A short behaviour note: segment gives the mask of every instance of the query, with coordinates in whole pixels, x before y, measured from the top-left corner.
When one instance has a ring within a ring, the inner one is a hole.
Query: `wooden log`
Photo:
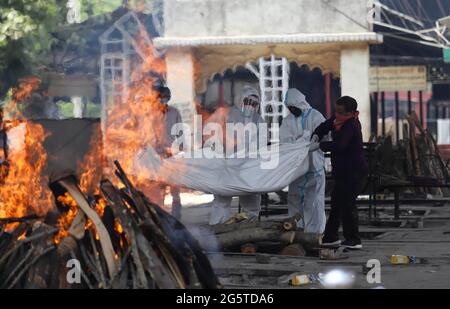
[[[33,260],[29,263],[24,266],[21,271],[14,279],[14,281],[6,288],[10,289],[16,286],[17,282],[22,279],[22,276],[38,261],[52,251],[55,250],[55,245],[54,247],[53,245],[49,247],[41,250],[36,254],[34,256]]]
[[[201,284],[202,284],[203,288],[210,289],[220,289],[222,286],[213,269],[205,251],[202,247],[197,239],[193,237],[191,233],[187,229],[180,221],[149,201],[148,201],[144,195],[143,198],[148,208],[153,208],[155,212],[160,218],[166,228],[172,227],[176,231],[169,233],[170,237],[175,241],[179,241],[182,240],[186,244],[177,244],[180,246],[186,246],[190,249],[189,253],[193,259],[193,264]]]
[[[187,265],[177,248],[172,244],[168,238],[157,226],[151,219],[147,219],[141,223],[140,228],[142,229],[143,233],[147,240],[156,244],[158,249],[163,257],[166,264],[170,270],[174,277],[177,283],[178,288],[186,288],[187,285],[183,273],[178,265],[177,260],[183,263],[182,267],[186,269]]]
[[[150,214],[141,195],[134,187],[129,179],[118,161],[115,161],[114,163],[117,169],[115,173],[116,175],[124,185],[129,196],[133,200],[135,208],[140,217],[141,220],[144,220],[150,217]],[[152,220],[157,220],[157,218],[153,216]]]
[[[131,220],[131,215],[130,215],[127,207],[122,202],[120,194],[110,181],[103,181],[101,184],[101,190],[110,204],[116,217],[122,226],[130,242],[131,255],[137,269],[137,277],[138,275],[137,285],[143,288],[148,286],[144,271],[144,267],[142,262],[141,257],[146,261],[146,268],[152,276],[152,278],[160,288],[172,289],[177,287],[174,282],[174,279],[162,264],[157,254],[149,243]]]
[[[136,237],[137,242],[139,249],[141,259],[146,269],[150,273],[154,283],[157,288],[166,289],[175,289],[178,287],[171,273],[164,266],[152,246],[140,231],[138,231]],[[149,285],[147,288],[151,287]]]
[[[18,240],[19,237],[24,234],[27,234],[28,232],[31,228],[28,224],[21,224],[16,228],[14,229],[8,238],[9,238],[8,245],[4,246],[2,254],[0,257],[0,268],[1,270],[4,266],[6,268],[5,264],[10,257],[12,255],[18,250],[25,244],[31,241],[28,237],[24,240]]]
[[[416,135],[416,130],[415,123],[412,121],[410,117],[408,117],[409,129],[409,135],[411,151],[412,162],[413,164],[415,175],[418,176],[423,175],[422,171],[421,171],[418,152],[417,146]]]
[[[97,248],[96,242],[94,238],[93,233],[90,229],[87,234],[88,237],[90,242],[92,254],[94,262],[94,264],[97,270],[97,272],[100,276],[101,283],[99,287],[105,289],[108,285],[105,273],[100,258],[100,253],[98,249]],[[111,273],[110,276],[112,277],[115,273]],[[114,272],[117,269],[115,268]]]
[[[81,268],[81,276],[83,279],[85,283],[89,289],[94,289],[94,287],[91,282],[87,275],[86,274],[83,268]],[[75,254],[73,251],[71,252],[70,253],[70,257],[73,259],[80,260]]]
[[[114,258],[115,254],[110,237],[106,228],[97,213],[90,207],[88,202],[86,198],[72,178],[65,178],[58,181],[58,184],[65,188],[74,199],[79,207],[93,223],[100,238],[100,242],[101,246],[108,268],[108,272],[110,277],[115,273],[117,265]]]
[[[276,229],[269,229],[261,227],[255,227],[253,228],[245,229],[214,235],[205,236],[201,237],[200,242],[206,250],[214,250],[217,243],[221,249],[226,249],[236,247],[248,243],[256,244],[262,242],[278,242],[284,245],[289,245],[297,242],[307,248],[314,248],[320,245],[321,235],[315,234],[311,234],[300,232],[288,232]]]
[[[143,193],[136,190],[119,164],[116,160],[115,164],[117,168],[116,174],[125,186],[122,196],[130,200],[133,207],[137,211],[142,221],[138,224],[143,234],[148,241],[156,243],[158,249],[164,258],[165,262],[177,279],[178,285],[186,286],[190,288],[202,287],[207,288],[220,288],[221,286],[213,270],[206,254],[200,245],[180,222],[164,211],[158,206],[150,202]]]
[[[55,288],[59,286],[58,282],[54,280],[55,268],[58,269],[59,259],[55,249],[53,236],[49,235],[44,238],[39,239],[39,241],[35,241],[31,244],[35,250],[35,254],[33,255],[34,263],[25,274],[25,280],[24,285],[20,288],[31,289],[40,289]],[[33,226],[33,233],[40,233],[44,231],[49,231],[53,228],[41,222],[36,222]],[[56,285],[51,287],[52,282]]]
[[[427,151],[425,152],[426,156],[424,162],[427,164],[430,174],[434,176],[438,179],[442,181],[449,177],[447,168],[441,155],[436,141],[433,136],[429,131],[424,129],[419,120],[417,115],[414,111],[410,116],[411,121],[416,125],[425,140],[428,147]],[[438,190],[442,195],[446,196],[450,196],[450,189],[446,188],[438,188]]]
[[[147,287],[147,280],[145,275],[144,268],[140,259],[136,239],[135,232],[133,228],[131,219],[129,215],[127,207],[123,203],[121,199],[119,194],[114,187],[111,182],[107,181],[103,181],[101,184],[101,189],[106,199],[110,203],[115,216],[119,221],[127,236],[130,243],[131,251],[131,255],[137,271],[137,287],[141,289]]]
[[[127,264],[131,253],[131,249],[129,247],[125,254],[121,257],[121,261],[118,266],[116,273],[113,276],[110,281],[110,287],[108,288],[119,289],[123,289],[128,288],[127,284],[127,280],[122,277],[122,274],[125,273],[126,268],[126,264]]]
[[[9,272],[7,277],[3,280],[2,281],[2,285],[1,283],[0,288],[5,288],[9,286],[10,282],[10,281],[14,280],[15,275],[20,272],[23,267],[27,262],[28,261],[33,259],[33,256],[35,252],[35,248],[30,248],[24,257],[20,260],[18,262],[10,272]]]
[[[48,288],[50,283],[54,264],[50,262],[51,258],[45,255],[54,249],[52,236],[53,228],[40,222],[36,222],[33,226],[33,230],[28,230],[28,227],[20,228],[24,225],[19,226],[13,233],[13,243],[11,247],[2,258],[4,262],[0,268],[0,287],[7,288],[25,288],[29,287],[36,288]],[[19,240],[17,235],[25,229],[28,236],[24,239]],[[22,280],[26,274],[26,281]],[[45,261],[40,260],[45,258]]]
[[[399,146],[403,147],[405,152],[405,163],[407,171],[407,175],[409,176],[413,176],[414,172],[413,159],[411,151],[411,144],[409,138],[408,126],[404,123],[403,130],[403,137],[404,137],[403,141],[399,141]]]
[[[81,260],[86,267],[86,271],[90,273],[93,277],[95,279],[96,283],[94,284],[95,288],[99,288],[102,283],[102,279],[100,274],[99,274],[93,258],[89,255],[84,244],[84,241],[80,241],[79,243],[78,241],[78,248],[80,253],[81,259]]]
[[[220,224],[209,227],[205,230],[216,235],[220,234],[227,233],[239,230],[244,230],[252,228],[261,228],[278,230],[283,231],[293,231],[297,230],[297,222],[301,219],[301,215],[299,214],[294,217],[280,220],[264,221],[245,221],[233,224]]]
[[[299,244],[294,244],[292,245],[286,246],[280,253],[280,255],[285,256],[289,256],[302,257],[306,255],[306,252],[304,248]]]
[[[240,252],[244,254],[256,254],[258,250],[258,246],[254,244],[250,243],[245,243],[247,244],[243,244],[240,249]]]
[[[141,215],[142,222],[139,225],[145,237],[150,241],[157,242],[159,251],[163,254],[166,263],[174,276],[179,287],[186,288],[191,273],[189,264],[190,254],[185,249],[184,245],[180,244],[178,238],[169,238],[173,232],[173,228],[168,224],[159,216],[158,211],[159,207],[148,201],[142,193],[135,189],[131,182],[128,178],[118,161],[115,162],[116,169],[116,176],[121,180],[125,187],[129,198],[132,200],[135,207]]]
[[[61,243],[58,247],[58,253],[63,260],[71,251],[76,250],[77,244],[76,240],[82,240],[85,234],[86,218],[85,213],[79,210],[71,224],[68,232],[68,236],[62,239]]]
[[[45,218],[42,216],[34,215],[30,215],[28,216],[27,216],[19,218],[0,218],[0,225],[3,224],[18,223],[27,222],[35,220],[41,220]]]
[[[283,225],[279,222],[273,221],[254,221],[252,222],[244,221],[234,224],[220,224],[212,226],[204,227],[206,228],[202,231],[208,234],[213,234],[218,235],[240,230],[244,230],[252,228],[256,228],[277,229],[281,229]]]
[[[140,221],[139,226],[147,240],[153,242],[157,245],[158,250],[163,257],[165,262],[175,279],[178,288],[187,288],[187,280],[191,277],[190,262],[190,256],[183,249],[182,251],[183,246],[175,245],[168,235],[171,233],[171,228],[164,227],[164,223],[161,223],[161,219],[158,215],[155,207],[150,207],[155,205],[148,203],[143,194],[134,188],[118,162],[115,162],[117,168],[116,175],[126,187],[122,195],[127,198],[138,212]]]

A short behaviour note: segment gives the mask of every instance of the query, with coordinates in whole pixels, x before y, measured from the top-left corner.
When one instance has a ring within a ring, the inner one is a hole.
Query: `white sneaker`
[[[354,250],[359,250],[363,249],[362,243],[361,242],[351,241],[344,241],[342,244],[343,247],[347,249]]]

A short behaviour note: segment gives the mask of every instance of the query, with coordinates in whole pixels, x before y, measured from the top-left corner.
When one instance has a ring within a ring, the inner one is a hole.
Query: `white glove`
[[[314,152],[320,149],[320,143],[316,142],[317,143],[311,143],[310,147],[309,152],[310,153]]]
[[[319,136],[315,134],[316,135],[313,135],[311,139],[311,143],[319,143],[320,141]]]

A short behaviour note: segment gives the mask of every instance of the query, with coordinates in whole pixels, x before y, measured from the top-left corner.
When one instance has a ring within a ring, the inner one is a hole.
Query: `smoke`
[[[194,226],[186,227],[192,235],[194,237],[198,240],[200,244],[203,248],[208,254],[211,261],[213,265],[221,262],[224,258],[223,253],[220,251],[222,250],[219,244],[215,235],[209,227]]]

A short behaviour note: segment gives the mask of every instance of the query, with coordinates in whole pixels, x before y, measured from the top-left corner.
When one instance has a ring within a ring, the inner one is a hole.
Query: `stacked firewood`
[[[424,185],[444,183],[449,181],[449,170],[441,155],[435,139],[429,131],[423,128],[415,112],[412,112],[408,117],[407,122],[403,126],[403,139],[399,141],[397,147],[393,146],[390,136],[381,140],[374,161],[377,165],[375,174],[381,175],[381,183],[406,183],[411,182]],[[450,190],[445,188],[433,188],[424,191],[434,194],[450,197]],[[414,191],[421,192],[425,190],[416,188]]]
[[[22,218],[12,218],[0,220],[0,288],[190,288],[220,288],[220,284],[203,249],[182,224],[152,202],[132,185],[118,162],[116,162],[116,174],[123,188],[119,189],[110,180],[104,180],[100,185],[101,197],[106,203],[103,213],[99,214],[94,208],[100,196],[88,197],[82,192],[73,176],[64,177],[52,182],[50,186],[58,203],[58,209],[62,210],[59,215],[49,214],[44,218],[33,216]],[[69,211],[61,205],[61,198],[69,194],[76,205],[77,212],[72,216],[69,228],[57,242],[55,237],[62,234],[56,223]]]
[[[282,249],[294,245],[299,246],[306,250],[315,250],[321,246],[322,234],[306,233],[297,228],[298,221],[302,220],[300,214],[291,218],[276,220],[265,221],[253,220],[245,220],[238,222],[230,222],[209,227],[199,231],[197,237],[204,248],[209,251],[230,251],[232,252],[238,250],[245,252],[247,247],[251,246],[255,252],[265,253],[259,249],[269,243],[274,244],[273,248],[278,248]]]

